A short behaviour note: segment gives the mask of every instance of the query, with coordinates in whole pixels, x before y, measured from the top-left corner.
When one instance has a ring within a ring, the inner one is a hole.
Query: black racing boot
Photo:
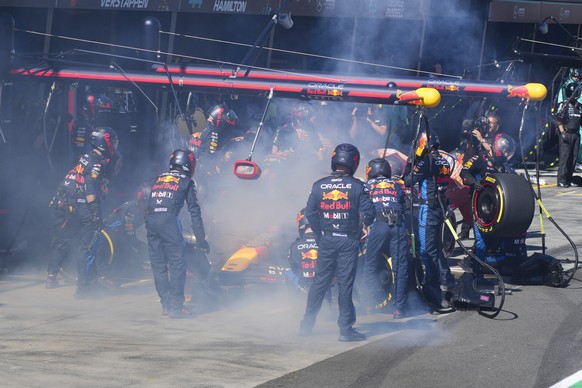
[[[339,339],[340,342],[344,342],[363,341],[367,339],[366,335],[363,334],[359,332],[352,327],[347,328],[349,329],[344,329],[340,330],[340,334]]]

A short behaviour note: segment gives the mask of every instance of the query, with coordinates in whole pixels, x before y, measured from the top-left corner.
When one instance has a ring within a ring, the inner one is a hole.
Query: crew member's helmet
[[[170,159],[169,164],[170,169],[180,169],[193,177],[196,165],[196,160],[193,152],[186,149],[180,149],[175,150],[172,154]]]
[[[376,158],[371,160],[368,164],[366,168],[366,178],[367,180],[382,176],[386,178],[391,178],[391,167],[389,163],[386,159],[380,158]]]
[[[571,68],[569,73],[570,77],[571,78],[578,77],[578,78],[582,77],[582,69],[580,68]]]
[[[138,185],[136,193],[136,200],[137,204],[141,207],[145,207],[147,204],[151,195],[151,185],[145,182],[142,182],[142,183]]]
[[[238,122],[238,117],[234,111],[230,109],[226,108],[222,105],[217,105],[211,108],[207,121],[214,125],[216,127],[220,129],[225,129],[229,127],[235,127]]]
[[[495,136],[493,150],[495,160],[499,163],[504,163],[510,160],[514,154],[516,149],[516,143],[508,134],[500,133]]]
[[[580,83],[578,82],[571,82],[566,86],[565,91],[566,98],[570,98],[577,99],[580,97],[581,92]]]
[[[299,233],[300,236],[303,237],[305,233],[306,229],[310,227],[309,221],[308,221],[306,216],[305,215],[305,207],[298,212],[296,220]]]
[[[310,121],[313,116],[313,110],[310,104],[304,102],[300,102],[293,105],[291,112],[291,122],[295,125],[299,123],[306,124]]]
[[[435,131],[431,131],[427,139],[427,134],[423,131],[419,136],[417,140],[417,147],[415,153],[417,157],[422,158],[429,150],[438,150],[440,145],[440,141],[438,135]]]
[[[360,153],[358,149],[354,145],[346,143],[342,143],[336,147],[332,154],[331,165],[332,170],[336,171],[338,166],[342,166],[347,167],[351,176],[355,173],[359,165],[360,157]]]
[[[118,144],[118,137],[116,133],[112,128],[108,127],[97,127],[92,131],[91,136],[91,146],[92,148],[100,151],[102,155],[107,158],[111,158],[116,152]]]

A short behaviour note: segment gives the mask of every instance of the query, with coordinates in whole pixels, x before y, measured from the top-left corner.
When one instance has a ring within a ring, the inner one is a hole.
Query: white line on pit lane
[[[550,388],[566,388],[571,387],[582,380],[582,370],[581,370],[557,383],[551,386]]]

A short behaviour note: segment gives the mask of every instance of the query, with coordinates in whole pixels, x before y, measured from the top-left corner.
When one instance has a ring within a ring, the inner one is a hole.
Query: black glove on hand
[[[198,249],[207,253],[210,251],[210,247],[208,242],[205,240],[201,240],[203,241],[197,241],[196,245]]]
[[[91,212],[92,220],[93,223],[96,229],[101,229],[102,226],[101,213],[100,207],[97,200],[92,202],[88,203],[89,208]]]

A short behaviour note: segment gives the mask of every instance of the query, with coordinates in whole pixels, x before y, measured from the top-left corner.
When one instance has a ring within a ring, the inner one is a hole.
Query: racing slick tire
[[[472,198],[471,206],[476,225],[483,234],[497,237],[508,238],[520,237],[529,227],[533,219],[535,207],[535,201],[531,186],[527,180],[520,175],[505,173],[494,173],[485,177],[481,180],[482,190],[474,191]]]

